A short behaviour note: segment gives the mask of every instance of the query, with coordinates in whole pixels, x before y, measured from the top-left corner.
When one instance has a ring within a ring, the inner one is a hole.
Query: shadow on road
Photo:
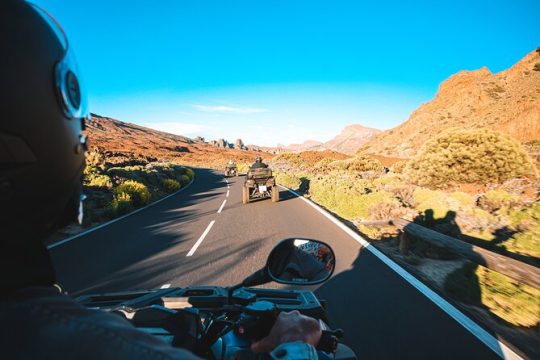
[[[207,210],[205,206],[195,206],[203,200],[211,200],[223,193],[222,187],[226,186],[221,177],[209,171],[196,170],[197,179],[190,188],[149,208],[51,250],[54,265],[60,282],[69,293],[79,295],[85,292],[131,290],[159,286],[153,280],[158,275],[175,268],[179,264],[173,260],[186,255],[170,249],[186,241],[196,239],[200,234],[194,234],[189,223],[216,211],[218,207]],[[157,261],[163,259],[163,265]]]
[[[366,249],[362,247],[350,269],[338,274],[314,291],[317,296],[327,301],[327,311],[332,326],[344,328],[345,334],[344,342],[352,348],[360,359],[443,359],[468,358],[497,359],[496,355],[428,299],[405,281]]]

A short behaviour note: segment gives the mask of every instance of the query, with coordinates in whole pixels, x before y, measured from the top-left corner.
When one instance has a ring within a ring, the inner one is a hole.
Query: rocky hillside
[[[252,162],[256,156],[270,157],[270,155],[253,151],[217,147],[205,142],[202,138],[192,139],[159,131],[109,118],[93,114],[91,120],[87,124],[86,133],[89,139],[89,148],[98,147],[110,153],[110,157],[117,153],[119,158],[137,158],[142,157],[173,161],[181,164],[207,166],[211,166],[219,168],[230,158],[240,162]],[[236,142],[240,145],[241,140]]]
[[[486,67],[473,71],[462,71],[452,76],[441,84],[437,96],[431,101],[424,104],[411,114],[408,120],[395,128],[382,133],[370,141],[362,150],[379,155],[407,158],[412,156],[426,140],[450,127],[471,128],[486,127],[506,133],[523,143],[529,143],[540,140],[540,48],[528,54],[508,70],[493,74]]]

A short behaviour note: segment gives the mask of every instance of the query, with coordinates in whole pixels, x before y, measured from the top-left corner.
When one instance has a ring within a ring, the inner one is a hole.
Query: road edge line
[[[139,212],[155,205],[167,199],[180,193],[189,187],[194,181],[195,176],[193,176],[189,183],[185,186],[177,191],[142,207],[134,210],[126,214],[103,223],[90,228],[84,231],[67,238],[54,243],[47,246],[48,251],[49,250],[66,243],[77,238],[85,235],[112,224],[123,219],[135,214]]]
[[[506,359],[523,359],[517,353],[501,342],[466,315],[428,287],[414,276],[375,247],[327,211],[312,201],[307,199],[293,190],[281,185],[280,186],[305,202],[319,212],[359,243],[385,264],[451,317],[461,325],[501,358]]]

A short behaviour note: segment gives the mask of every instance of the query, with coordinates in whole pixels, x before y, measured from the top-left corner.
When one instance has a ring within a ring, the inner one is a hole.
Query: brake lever
[[[321,338],[316,348],[318,350],[331,353],[335,353],[337,349],[339,343],[339,339],[343,337],[344,333],[342,329],[338,329],[334,330],[323,330],[322,333]]]

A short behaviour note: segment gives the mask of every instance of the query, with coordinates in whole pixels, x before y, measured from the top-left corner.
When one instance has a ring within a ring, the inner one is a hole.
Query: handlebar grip
[[[322,333],[321,338],[316,348],[318,350],[326,352],[334,353],[338,346],[339,342],[338,338],[343,337],[343,331],[340,329],[333,331],[323,330]]]

